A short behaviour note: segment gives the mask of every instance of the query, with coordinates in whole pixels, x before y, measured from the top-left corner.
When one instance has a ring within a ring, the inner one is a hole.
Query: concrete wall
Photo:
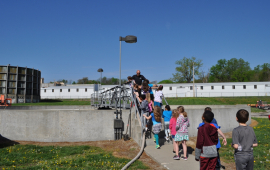
[[[237,111],[241,109],[245,109],[250,113],[249,116],[249,121],[246,123],[249,124],[251,123],[251,110],[249,106],[245,105],[195,105],[183,105],[190,121],[190,127],[188,128],[190,137],[191,136],[197,136],[197,129],[198,125],[202,122],[202,116],[205,107],[211,107],[214,114],[214,116],[217,121],[219,126],[221,126],[221,131],[225,133],[227,132],[231,132],[233,129],[239,125],[237,121],[236,120],[236,115]],[[172,105],[174,106],[171,106],[172,109],[176,109],[178,106]]]
[[[17,106],[19,107],[10,107],[6,109],[0,109],[0,134],[5,137],[11,140],[31,141],[50,142],[65,142],[88,141],[114,140],[114,126],[115,110],[95,110],[88,106],[41,106],[23,107]],[[236,113],[239,109],[247,109],[250,113],[250,107],[243,105],[228,106],[216,105],[212,105],[211,107],[215,115],[217,121],[223,132],[229,132],[239,125],[238,124],[235,119]],[[192,136],[197,136],[197,126],[202,122],[201,118],[203,111],[206,106],[200,105],[189,106],[184,106],[190,120],[189,135]],[[135,111],[133,108],[132,111],[131,135],[140,145],[141,132],[141,128],[138,121],[135,118]],[[130,110],[123,110],[124,134],[127,123]],[[171,106],[172,110],[178,106]],[[251,122],[249,118],[248,125]]]
[[[0,109],[0,134],[5,137],[11,140],[29,141],[52,142],[65,142],[88,141],[110,140],[114,140],[114,134],[113,121],[115,117],[114,112],[115,110],[54,110],[47,109],[43,110],[42,109],[34,110],[6,110]],[[128,119],[129,110],[125,110],[123,113],[123,119],[125,127]]]

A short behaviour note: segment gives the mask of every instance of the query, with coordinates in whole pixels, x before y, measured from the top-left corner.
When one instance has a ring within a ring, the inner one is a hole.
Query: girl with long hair
[[[153,125],[152,130],[154,134],[154,140],[156,143],[156,148],[159,149],[160,149],[159,140],[159,136],[158,136],[160,132],[162,127],[161,120],[161,108],[159,106],[155,106],[154,109],[153,113],[151,113],[151,115],[147,117],[146,115],[142,115],[147,119],[148,119],[148,120],[152,118]]]
[[[186,141],[189,140],[188,131],[188,127],[190,126],[188,116],[187,118],[187,113],[185,111],[183,106],[179,106],[178,108],[179,116],[177,119],[176,126],[176,130],[177,132],[175,136],[175,140],[178,145],[179,145],[179,142],[182,142],[184,156],[181,157],[181,159],[187,160],[187,148]],[[176,151],[177,155],[173,158],[175,159],[179,159],[178,150],[180,148],[176,148]]]

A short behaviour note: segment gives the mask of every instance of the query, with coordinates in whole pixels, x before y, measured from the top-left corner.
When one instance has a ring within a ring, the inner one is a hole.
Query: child
[[[205,124],[198,128],[197,140],[195,152],[195,159],[196,161],[200,161],[200,170],[204,170],[208,169],[211,170],[215,170],[217,159],[217,151],[216,146],[218,142],[218,137],[217,128],[210,125],[210,123],[213,119],[214,118],[214,114],[210,111],[206,111],[203,115],[203,119]]]
[[[217,121],[213,121],[214,119],[214,117],[210,124],[211,125],[217,128],[218,133],[223,137],[223,145],[227,145],[226,137],[225,136],[221,130],[220,129],[220,125],[219,127],[216,123],[212,123]],[[217,151],[217,156],[218,154],[217,159],[216,168],[218,168],[222,167],[224,169],[226,168],[222,165],[221,164],[220,162],[219,149],[221,146],[220,142],[218,139],[218,144],[216,145]],[[206,123],[202,122],[204,123],[200,123],[198,128],[204,125]],[[209,108],[212,109],[209,107],[207,107],[206,109],[205,107],[205,111],[207,111],[207,109],[208,108]],[[202,119],[203,121],[203,117],[202,115]],[[208,110],[209,112],[210,110],[208,109]],[[214,116],[214,113],[213,114]]]
[[[249,112],[243,109],[242,109],[237,112],[236,116],[236,120],[239,122],[239,126],[235,128],[234,129],[232,133],[232,146],[235,150],[234,158],[235,158],[236,169],[239,170],[245,169],[248,170],[253,170],[254,162],[253,151],[253,147],[259,146],[258,145],[257,140],[254,131],[252,127],[248,126],[247,126],[246,122],[248,121],[249,117]]]
[[[163,87],[161,84],[158,88],[156,94],[155,92],[154,102],[154,106],[157,106],[162,107],[162,100],[163,94],[162,89],[163,91]]]
[[[173,143],[173,151],[175,154],[177,149],[178,151],[179,149],[179,145],[175,142],[174,138],[175,140],[176,130],[176,123],[178,116],[179,118],[179,113],[175,108],[172,113],[172,118],[170,120],[169,128],[171,132]],[[179,158],[178,153],[177,153],[178,154],[173,157],[177,157],[178,155],[178,160]]]
[[[163,113],[162,117],[164,118],[165,130],[166,138],[165,136],[166,141],[170,142],[169,141],[170,132],[169,125],[172,114],[172,112],[169,105],[166,105],[165,107],[165,111],[163,111]]]
[[[212,109],[210,107],[206,107],[204,111],[211,111],[212,113]],[[213,123],[218,124],[215,118],[212,118],[214,119],[210,122]],[[203,122],[203,121],[202,120],[202,122]]]
[[[142,103],[141,101],[140,109],[143,110],[144,114],[145,113],[149,112],[148,101],[146,99],[146,95],[141,95]]]
[[[147,119],[148,119],[148,120],[152,118],[153,125],[152,129],[154,130],[152,130],[154,134],[154,140],[156,143],[156,148],[159,149],[160,149],[159,142],[159,137],[158,135],[161,130],[162,126],[161,121],[161,108],[157,106],[155,106],[154,109],[154,113],[150,113],[152,114],[148,117],[146,115],[142,115]]]
[[[137,84],[135,84],[134,87],[134,94],[135,94],[137,99],[138,99],[139,102],[142,102],[140,98],[140,95],[138,91],[139,88]]]
[[[150,93],[147,93],[146,95],[146,99],[148,102],[149,113],[151,113],[153,109],[153,101],[151,100]]]
[[[189,124],[189,120],[183,106],[180,106],[178,110],[179,114],[179,117],[177,119],[176,126],[176,130],[177,132],[175,136],[175,140],[178,145],[179,145],[179,142],[182,141],[183,150],[184,156],[181,157],[181,159],[187,160],[187,148],[186,141],[189,140],[188,131]],[[174,156],[174,159],[179,159],[179,155],[177,154],[175,158]],[[176,153],[178,153],[179,148],[176,148]]]

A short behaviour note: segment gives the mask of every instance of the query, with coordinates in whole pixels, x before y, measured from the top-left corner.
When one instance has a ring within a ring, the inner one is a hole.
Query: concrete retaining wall
[[[116,110],[95,110],[88,106],[43,106],[23,107],[17,106],[19,107],[12,107],[5,109],[0,109],[0,134],[5,137],[11,140],[31,141],[50,142],[66,142],[89,141],[114,140],[114,129],[113,125],[115,116],[114,111]],[[236,113],[239,109],[247,109],[250,113],[250,107],[243,105],[227,106],[213,105],[210,106],[213,110],[216,119],[223,132],[229,132],[239,125],[238,124],[235,119]],[[202,122],[201,117],[206,106],[184,106],[188,115],[190,121],[189,134],[191,136],[197,136],[197,126]],[[141,139],[141,128],[138,122],[135,118],[135,111],[133,108],[132,111],[131,135],[136,142],[140,144]],[[130,110],[123,110],[124,134],[127,123]],[[172,110],[178,106],[171,106]],[[251,123],[250,118],[247,124]]]
[[[0,134],[5,137],[11,140],[31,141],[50,142],[65,142],[88,141],[110,140],[114,140],[114,129],[113,125],[115,116],[114,111],[116,110],[44,110],[40,109],[38,110],[0,110]],[[124,127],[128,119],[129,110],[123,111],[123,115]]]

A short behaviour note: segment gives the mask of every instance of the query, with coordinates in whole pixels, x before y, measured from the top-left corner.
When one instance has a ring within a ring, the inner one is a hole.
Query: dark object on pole
[[[125,37],[120,37],[122,36],[119,37],[120,45],[120,53],[119,68],[119,86],[121,86],[121,41],[125,41],[127,43],[136,43],[137,41],[137,37],[132,35],[129,35]]]
[[[97,71],[101,73],[100,83],[101,85],[102,79],[102,75],[103,69],[101,68],[100,67]]]
[[[137,37],[132,35],[129,35],[125,37],[121,37],[120,35],[119,40],[120,41],[125,41],[127,43],[136,43],[137,41]]]

